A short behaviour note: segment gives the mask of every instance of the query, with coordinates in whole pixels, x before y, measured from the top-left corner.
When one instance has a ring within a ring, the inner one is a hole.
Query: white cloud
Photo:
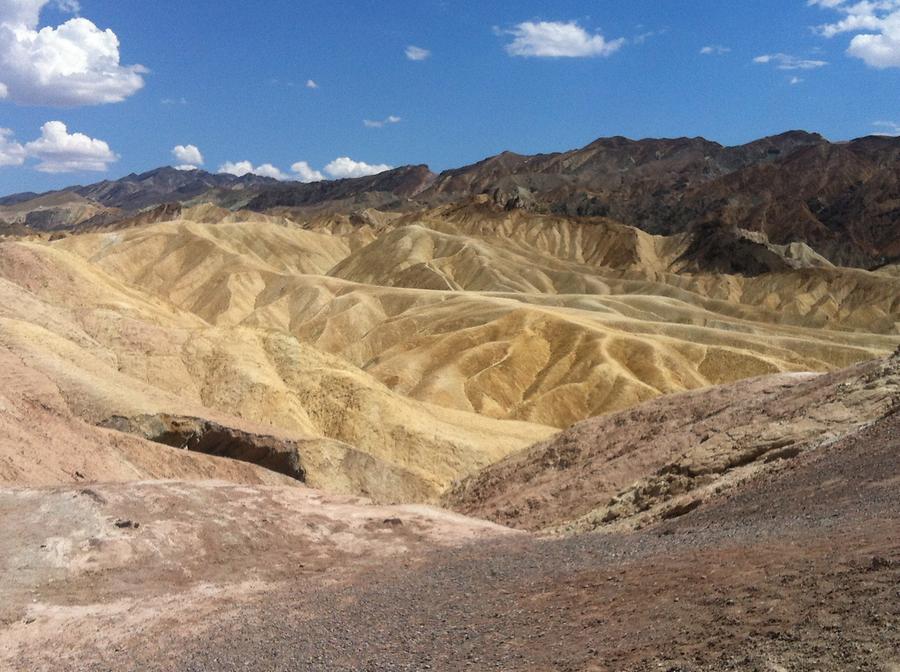
[[[171,151],[172,155],[181,165],[175,166],[181,170],[188,170],[195,169],[204,164],[204,160],[202,154],[196,145],[189,144],[187,145],[177,145]]]
[[[239,177],[249,174],[253,174],[282,180],[288,178],[280,170],[271,164],[267,163],[254,167],[250,161],[245,160],[243,161],[233,162],[227,161],[218,168],[218,172],[231,174]]]
[[[88,19],[75,17],[56,27],[44,27],[38,31],[40,11],[50,0],[0,0],[0,80],[9,100],[26,105],[70,106],[120,102],[140,89],[144,83],[142,75],[148,71],[141,65],[120,66],[119,41],[112,29],[101,30]],[[78,11],[77,3],[64,2],[66,9]]]
[[[843,33],[858,33],[851,39],[846,54],[862,60],[871,67],[880,69],[900,67],[900,0],[855,0],[849,3],[845,0],[808,0],[808,4],[839,12],[845,16],[835,23],[821,25],[816,29],[820,34],[830,38]]]
[[[245,161],[233,162],[227,161],[221,165],[220,165],[217,172],[231,174],[239,177],[254,172],[254,167],[250,161]]]
[[[5,128],[0,128],[0,167],[7,166],[18,166],[24,163],[26,156],[25,148],[15,140],[12,130]]]
[[[893,136],[892,137],[900,136],[900,123],[888,121],[877,121],[872,124],[880,130],[875,133],[875,135]]]
[[[47,0],[3,0],[0,3],[0,23],[21,24],[37,23],[37,17],[42,7],[47,4]]]
[[[730,52],[732,50],[730,48],[720,45],[707,45],[700,49],[700,54],[705,55],[722,55]]]
[[[324,168],[325,172],[336,179],[360,177],[372,175],[392,169],[392,166],[385,164],[368,164],[364,162],[359,162],[347,157],[339,157],[327,164]]]
[[[291,165],[291,173],[286,173],[270,163],[254,166],[249,160],[234,162],[226,162],[219,167],[218,172],[240,176],[251,174],[274,178],[280,180],[295,180],[306,183],[317,182],[326,179],[324,173],[315,169],[307,161],[297,161]],[[325,166],[323,171],[333,178],[338,179],[373,175],[393,168],[386,164],[371,164],[355,161],[348,157],[339,157]],[[190,165],[178,168],[191,169]]]
[[[319,85],[313,80],[312,79],[308,79],[305,84],[306,88],[313,89],[318,89]]]
[[[315,182],[324,180],[323,174],[319,171],[314,169],[305,161],[299,161],[291,165],[291,169],[296,179],[306,183]]]
[[[228,161],[220,165],[217,172],[231,174],[239,177],[249,174],[253,174],[259,176],[272,178],[283,181],[291,179],[291,175],[285,173],[271,163],[264,163],[258,166],[254,166],[251,161],[246,160],[235,162]]]
[[[73,14],[78,14],[81,10],[80,3],[76,0],[55,0],[55,4],[60,11]]]
[[[394,115],[390,115],[382,120],[373,120],[363,119],[363,125],[368,128],[381,128],[386,125],[399,123],[402,119],[398,116]]]
[[[41,137],[24,145],[27,156],[36,158],[39,162],[36,169],[42,172],[55,173],[82,171],[106,171],[108,164],[117,160],[118,156],[111,150],[106,142],[80,133],[69,134],[66,125],[59,121],[49,121],[43,125]]]
[[[600,34],[590,34],[576,22],[523,22],[506,32],[514,37],[513,41],[504,47],[510,56],[533,57],[583,57],[608,56],[620,49],[625,43],[624,38],[607,40]]]
[[[805,81],[801,78],[797,76],[794,76],[789,79],[789,84],[792,85],[797,85]]]
[[[828,62],[820,60],[804,59],[791,55],[783,53],[774,53],[761,55],[754,58],[753,62],[759,64],[774,64],[777,69],[784,70],[807,70],[820,68],[828,65]]]
[[[251,171],[252,173],[260,176],[273,178],[279,180],[288,180],[289,176],[283,173],[280,169],[269,163],[259,165]]]
[[[406,58],[413,61],[423,61],[430,57],[431,53],[430,50],[413,45],[406,46],[405,52]]]

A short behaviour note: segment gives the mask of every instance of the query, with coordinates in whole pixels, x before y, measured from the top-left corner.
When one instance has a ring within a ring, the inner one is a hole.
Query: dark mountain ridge
[[[246,190],[278,183],[276,179],[249,174],[240,177],[224,173],[213,174],[202,170],[181,170],[166,166],[139,174],[133,173],[119,180],[105,181],[90,185],[76,187],[70,190],[106,206],[121,208],[128,211],[138,210],[165,202],[188,200],[214,189]]]
[[[409,165],[386,171],[370,176],[308,183],[284,182],[268,186],[259,190],[257,195],[246,204],[248,209],[262,211],[277,207],[291,208],[313,206],[328,202],[348,201],[347,205],[373,206],[375,201],[387,209],[392,209],[422,192],[436,177],[426,165]]]
[[[619,136],[600,139],[573,151],[526,156],[507,151],[470,165],[433,174],[426,165],[404,166],[371,176],[311,183],[287,182],[251,175],[241,177],[197,171],[181,171],[167,167],[110,181],[64,190],[127,214],[166,203],[209,201],[225,207],[267,211],[275,209],[300,217],[315,211],[350,212],[370,207],[386,210],[411,210],[487,196],[497,207],[571,216],[604,216],[655,234],[742,229],[764,233],[776,245],[803,241],[835,263],[871,268],[900,258],[900,137],[870,136],[835,144],[815,133],[791,131],[730,147],[700,137],[633,140]],[[0,199],[0,206],[26,208],[35,195],[23,194]],[[34,221],[60,221],[64,219],[44,216]],[[112,212],[107,219],[123,216]]]

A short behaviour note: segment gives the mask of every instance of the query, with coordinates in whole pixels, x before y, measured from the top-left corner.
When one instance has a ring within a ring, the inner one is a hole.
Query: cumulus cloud
[[[172,155],[181,165],[176,167],[180,170],[192,170],[203,165],[203,157],[196,145],[176,145],[172,149]]]
[[[730,52],[732,50],[730,48],[720,45],[707,45],[700,49],[700,54],[705,55],[722,55]]]
[[[26,156],[25,148],[14,139],[14,134],[12,130],[5,128],[0,128],[0,167],[7,166],[17,166],[24,163]]]
[[[253,172],[254,168],[250,161],[241,161],[235,162],[227,161],[221,165],[220,165],[217,172],[234,175],[239,177]]]
[[[243,161],[233,162],[227,161],[219,167],[218,172],[231,174],[240,177],[248,174],[252,174],[265,177],[269,177],[280,180],[286,180],[290,177],[270,163],[265,163],[254,167],[250,161],[245,160]]]
[[[299,161],[292,164],[291,169],[294,175],[295,179],[305,183],[316,182],[324,180],[323,174],[319,171],[314,169],[305,161]]]
[[[754,57],[753,62],[759,64],[772,64],[777,68],[781,70],[807,70],[820,68],[829,65],[827,61],[807,59],[803,59],[789,54],[781,53],[759,55],[761,56]]]
[[[367,176],[377,174],[392,169],[392,166],[385,164],[368,164],[364,162],[354,160],[347,156],[337,158],[329,163],[324,168],[325,172],[335,179],[351,178]]]
[[[65,124],[60,121],[49,121],[42,126],[40,138],[26,144],[24,148],[27,156],[35,158],[39,161],[36,169],[42,172],[55,173],[82,171],[105,171],[109,164],[117,160],[118,156],[111,150],[106,142],[77,132],[70,134]]]
[[[307,183],[322,181],[326,179],[322,172],[314,168],[306,161],[297,161],[291,165],[291,172],[287,173],[269,163],[254,166],[252,162],[245,160],[236,162],[226,162],[219,167],[218,172],[241,176],[252,174],[283,180],[294,180]],[[355,161],[348,157],[339,157],[326,165],[323,170],[332,178],[337,179],[368,176],[389,170],[393,167],[385,164],[371,164]]]
[[[73,106],[120,102],[140,89],[144,83],[142,75],[148,71],[141,65],[120,65],[119,40],[111,29],[101,30],[87,18],[75,17],[56,27],[45,27],[38,30],[40,11],[50,0],[0,0],[0,82],[5,98],[24,105]],[[70,11],[79,10],[77,3],[64,1],[61,5]]]
[[[218,172],[231,174],[239,177],[249,174],[272,178],[283,181],[290,180],[297,180],[303,182],[316,182],[324,179],[322,173],[314,169],[305,161],[295,162],[291,167],[292,174],[287,173],[270,163],[264,163],[256,167],[249,160],[234,162],[227,161],[218,168]]]
[[[172,155],[180,165],[175,166],[180,170],[191,170],[199,168],[204,162],[202,154],[196,145],[189,144],[187,145],[177,145],[171,151]]]
[[[402,119],[398,116],[394,115],[390,115],[382,120],[373,120],[363,119],[363,125],[368,128],[381,128],[386,125],[399,123]]]
[[[430,57],[431,53],[430,50],[413,45],[406,46],[405,52],[406,58],[413,61],[423,61]]]
[[[841,13],[843,17],[838,21],[818,26],[817,31],[822,35],[829,38],[845,33],[856,33],[849,43],[846,53],[851,56],[862,60],[871,67],[882,69],[900,67],[900,0],[854,0],[850,3],[846,0],[808,0],[808,4]]]
[[[273,178],[279,180],[286,180],[290,177],[272,164],[268,163],[265,163],[258,166],[251,171],[252,173],[260,176]]]
[[[513,41],[504,47],[510,56],[555,58],[564,57],[585,57],[608,56],[619,50],[626,43],[624,38],[609,40],[599,33],[590,34],[575,21],[565,22],[528,22],[518,24],[506,33],[514,37]]]
[[[306,88],[313,89],[318,89],[319,85],[313,80],[312,79],[308,79],[305,84]]]

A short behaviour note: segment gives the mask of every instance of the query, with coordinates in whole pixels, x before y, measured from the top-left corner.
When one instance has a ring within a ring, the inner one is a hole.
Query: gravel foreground
[[[544,540],[524,536],[481,542],[407,561],[397,560],[328,587],[300,581],[269,593],[210,628],[184,628],[151,642],[137,635],[130,646],[84,668],[92,670],[358,670],[362,671],[433,670],[691,671],[712,670],[804,671],[855,670],[898,672],[900,660],[900,417],[895,413],[857,435],[797,459],[720,501],[633,534],[595,534]]]

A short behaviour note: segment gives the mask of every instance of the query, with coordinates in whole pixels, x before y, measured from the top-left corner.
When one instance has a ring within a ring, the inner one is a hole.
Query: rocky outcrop
[[[541,443],[509,457],[456,484],[444,497],[444,503],[457,511],[517,528],[585,531],[613,524],[628,528],[683,515],[710,498],[784,461],[855,433],[900,410],[900,349],[891,356],[828,374],[778,374],[682,394],[663,397],[622,412],[590,418]]]
[[[297,442],[259,434],[250,433],[201,418],[162,414],[126,417],[114,416],[99,424],[104,427],[131,434],[168,446],[251,463],[305,482],[306,475],[300,460],[300,447]]]

